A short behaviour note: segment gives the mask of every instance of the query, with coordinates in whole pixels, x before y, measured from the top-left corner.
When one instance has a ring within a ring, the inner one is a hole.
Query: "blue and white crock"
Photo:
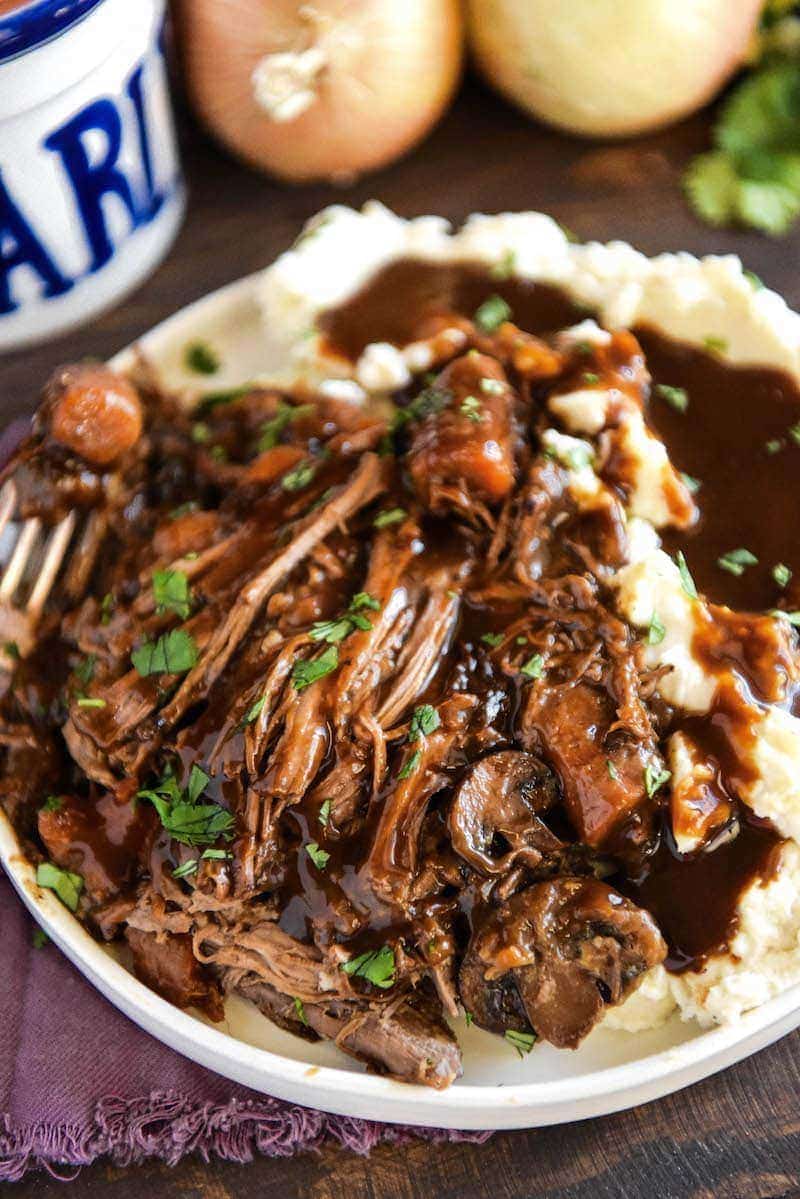
[[[25,0],[17,4],[0,3],[0,350],[24,345],[85,322],[143,280],[170,247],[183,215],[184,197],[171,114],[163,50],[164,0]]]

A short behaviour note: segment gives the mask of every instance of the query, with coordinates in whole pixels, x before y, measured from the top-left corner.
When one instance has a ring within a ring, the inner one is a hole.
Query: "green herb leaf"
[[[332,800],[329,798],[323,801],[318,814],[318,821],[323,827],[327,827],[329,823],[330,815],[332,804]]]
[[[37,869],[36,881],[39,886],[52,890],[66,907],[73,912],[77,910],[82,889],[84,885],[84,879],[78,874],[64,870],[49,862],[40,864]]]
[[[311,404],[293,405],[281,401],[274,417],[262,424],[257,445],[257,452],[263,452],[273,448],[277,445],[282,434],[291,423],[313,413],[315,406]]]
[[[680,472],[680,477],[684,485],[691,494],[694,495],[700,491],[702,484],[700,480],[684,472]]]
[[[170,520],[174,520],[179,519],[197,510],[199,506],[196,501],[187,501],[171,510],[168,515]]]
[[[712,353],[724,353],[728,347],[728,343],[726,339],[718,336],[710,335],[703,338],[703,346]]]
[[[783,449],[786,443],[781,439],[777,438],[774,438],[767,441],[764,446],[766,452],[771,456],[775,455]]]
[[[788,431],[789,436],[796,445],[800,445],[800,421],[789,428]]]
[[[307,461],[303,461],[295,468],[283,476],[281,483],[282,487],[289,492],[293,492],[301,490],[308,486],[312,481],[316,472],[316,467],[314,463]]]
[[[655,763],[651,762],[647,764],[644,773],[644,782],[647,795],[651,798],[655,795],[657,791],[667,783],[671,777],[671,772]]]
[[[77,705],[82,708],[91,709],[104,709],[107,705],[107,701],[98,697],[90,697],[83,695],[77,696]]]
[[[242,726],[247,725],[254,722],[260,715],[264,707],[267,698],[263,696],[255,701],[247,711],[242,719]]]
[[[397,775],[399,781],[405,780],[413,774],[419,766],[422,756],[422,752],[418,749],[410,756]]]
[[[308,1022],[302,1000],[298,997],[294,997],[293,1002],[296,1015],[301,1024],[308,1027]]]
[[[92,653],[81,660],[74,669],[74,673],[79,680],[84,686],[88,686],[93,679],[96,662],[96,655]]]
[[[205,415],[218,406],[230,403],[251,393],[254,389],[254,383],[247,383],[230,389],[205,393],[200,400],[197,409],[198,415]]]
[[[364,953],[341,964],[342,971],[351,976],[363,978],[381,989],[387,989],[393,985],[395,980],[395,956],[393,948],[387,944],[378,949]]]
[[[473,422],[480,422],[481,418],[481,403],[475,396],[469,395],[460,403],[460,412],[469,420]]]
[[[201,860],[223,860],[232,858],[232,854],[226,850],[218,848],[209,848],[204,850],[201,856]]]
[[[154,804],[164,828],[175,841],[191,846],[212,845],[220,838],[229,839],[233,835],[234,817],[229,811],[215,803],[201,804],[197,802],[210,779],[199,767],[193,766],[186,791],[182,792],[173,774],[169,772],[151,788],[140,790],[136,795]]]
[[[365,592],[359,592],[354,594],[350,602],[349,609],[350,612],[356,612],[360,610],[365,609],[376,611],[380,610],[381,604],[376,598]]]
[[[743,269],[743,275],[751,285],[754,290],[757,291],[763,290],[765,286],[760,277],[754,272],[748,269]]]
[[[298,660],[294,665],[292,671],[292,682],[295,690],[301,690],[336,670],[339,664],[337,644],[332,644],[320,655],[314,659]]]
[[[779,563],[772,567],[772,576],[777,585],[782,588],[786,588],[792,577],[792,571],[788,566],[782,563]]]
[[[412,744],[422,736],[428,736],[440,727],[440,718],[436,708],[429,704],[418,706],[414,711],[409,726],[408,739]]]
[[[544,661],[543,656],[539,653],[535,653],[521,666],[521,673],[525,676],[531,679],[537,679],[541,678],[544,672]]]
[[[475,322],[484,333],[490,334],[496,332],[502,324],[510,319],[512,311],[507,302],[498,295],[492,295],[479,307],[474,316]]]
[[[101,623],[104,627],[110,623],[115,603],[114,597],[111,593],[107,593],[102,599],[100,607],[100,613]]]
[[[682,586],[685,593],[692,599],[698,599],[698,594],[697,589],[689,569],[684,555],[682,551],[678,551],[676,555],[676,561],[680,576]]]
[[[496,280],[504,280],[510,277],[514,273],[516,262],[516,254],[514,250],[508,248],[499,261],[491,265],[489,272],[490,276]]]
[[[208,425],[201,421],[197,421],[192,424],[191,431],[191,436],[192,440],[195,444],[202,445],[206,444],[209,440],[211,436],[211,431]]]
[[[146,642],[130,655],[134,667],[142,678],[157,674],[179,674],[187,672],[194,667],[198,659],[198,651],[193,636],[184,629],[176,629],[163,634],[154,642]]]
[[[196,873],[198,869],[198,860],[195,858],[186,861],[179,866],[173,869],[172,873],[172,877],[176,879],[180,879],[188,877]]]
[[[596,372],[583,372],[582,381],[589,386],[595,385],[600,382],[600,377]]]
[[[768,615],[788,621],[793,627],[800,627],[800,611],[787,611],[780,609],[771,609],[768,613]]]
[[[324,641],[330,644],[338,644],[353,632],[353,623],[346,615],[333,620],[314,622],[309,633],[310,639],[315,642]]]
[[[400,522],[406,517],[407,513],[405,509],[399,507],[393,509],[387,510],[380,513],[374,518],[373,525],[375,528],[380,529]]]
[[[658,645],[663,641],[666,634],[666,629],[657,614],[653,611],[648,628],[647,641],[649,645]]]
[[[320,870],[324,870],[330,858],[330,854],[320,848],[317,842],[312,841],[306,844],[305,848],[314,865]]]
[[[658,383],[655,388],[656,394],[666,402],[671,407],[676,411],[683,414],[688,410],[689,404],[689,397],[687,392],[684,388],[667,385],[668,384]]]
[[[187,369],[193,372],[206,375],[213,374],[219,369],[220,363],[218,356],[208,343],[201,341],[196,341],[187,345],[184,355],[184,362]]]
[[[742,575],[747,567],[758,564],[758,559],[746,548],[740,547],[729,552],[717,559],[717,564],[720,568],[737,577]]]
[[[47,812],[58,812],[63,808],[64,804],[63,797],[52,795],[47,797],[40,810]]]
[[[188,578],[183,572],[176,570],[156,570],[153,574],[152,585],[157,611],[160,615],[168,610],[174,612],[183,620],[187,619],[191,610],[191,594]]]
[[[505,393],[506,387],[500,380],[485,377],[480,379],[480,390],[489,395],[501,395]]]
[[[502,633],[496,632],[497,633],[488,632],[483,634],[480,638],[481,642],[494,649],[502,643],[504,636]]]
[[[187,789],[187,799],[190,804],[194,804],[205,790],[210,780],[209,776],[200,768],[194,763],[191,768]]]
[[[7,657],[15,661],[19,661],[21,657],[19,647],[16,641],[10,640],[3,643],[3,651]]]
[[[471,1026],[473,1022],[473,1014],[464,1008],[464,1015],[465,1023],[467,1027]]]
[[[620,777],[619,773],[614,763],[610,758],[606,760],[607,771],[610,778],[614,781],[618,781]]]
[[[49,943],[50,939],[43,928],[36,926],[33,931],[31,940],[32,944],[35,949],[42,949]]]
[[[511,1029],[505,1029],[504,1036],[508,1043],[514,1047],[521,1058],[530,1053],[537,1038],[534,1032],[529,1033]]]

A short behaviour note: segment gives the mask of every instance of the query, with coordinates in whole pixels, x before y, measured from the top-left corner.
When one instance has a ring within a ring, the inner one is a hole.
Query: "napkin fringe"
[[[127,1166],[155,1157],[172,1166],[189,1153],[199,1153],[205,1161],[214,1156],[241,1164],[251,1162],[255,1156],[284,1157],[321,1148],[326,1143],[336,1143],[350,1151],[366,1156],[379,1142],[405,1143],[422,1135],[427,1141],[484,1143],[492,1133],[418,1128],[413,1126],[389,1125],[314,1111],[266,1097],[250,1101],[231,1100],[224,1104],[197,1102],[175,1091],[154,1092],[147,1097],[128,1099],[113,1096],[102,1099],[96,1106],[94,1120],[85,1124],[45,1124],[15,1125],[8,1115],[0,1119],[0,1182],[18,1182],[29,1170],[44,1169],[57,1178],[67,1180],[76,1176],[63,1173],[57,1167],[80,1167],[106,1156],[117,1166]]]

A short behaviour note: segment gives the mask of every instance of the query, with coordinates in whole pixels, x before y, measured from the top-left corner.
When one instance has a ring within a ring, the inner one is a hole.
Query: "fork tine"
[[[14,510],[16,503],[16,488],[13,480],[8,480],[3,486],[0,492],[0,536],[1,536]]]
[[[60,568],[75,527],[76,513],[72,510],[55,528],[49,540],[42,565],[27,603],[27,610],[35,619],[39,615],[46,601]]]
[[[37,516],[26,521],[22,528],[21,533],[0,584],[0,600],[9,602],[24,572],[40,529],[41,521]]]

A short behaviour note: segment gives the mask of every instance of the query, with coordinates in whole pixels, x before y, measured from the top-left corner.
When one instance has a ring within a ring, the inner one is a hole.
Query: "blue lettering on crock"
[[[143,83],[145,64],[142,60],[125,83],[125,91],[134,119],[139,162],[135,164],[136,179],[129,178],[130,170],[118,160],[123,143],[123,119],[115,101],[107,97],[94,100],[44,139],[43,146],[58,157],[65,174],[90,254],[88,273],[99,271],[113,256],[115,248],[110,235],[103,206],[104,197],[114,194],[127,210],[131,231],[152,221],[162,208],[167,195],[156,187]],[[19,306],[11,292],[11,274],[17,267],[27,266],[41,278],[43,297],[55,297],[69,290],[77,280],[64,275],[46,246],[46,240],[36,232],[30,218],[12,197],[0,174],[0,316],[15,311]],[[106,143],[99,163],[90,159],[86,139],[92,132],[99,133]]]
[[[50,254],[14,202],[5,185],[0,170],[0,314],[6,314],[15,310],[17,306],[12,297],[10,287],[10,274],[14,268],[27,264],[39,275],[43,283],[43,293],[47,298],[62,295],[72,287],[73,282],[62,275]]]

